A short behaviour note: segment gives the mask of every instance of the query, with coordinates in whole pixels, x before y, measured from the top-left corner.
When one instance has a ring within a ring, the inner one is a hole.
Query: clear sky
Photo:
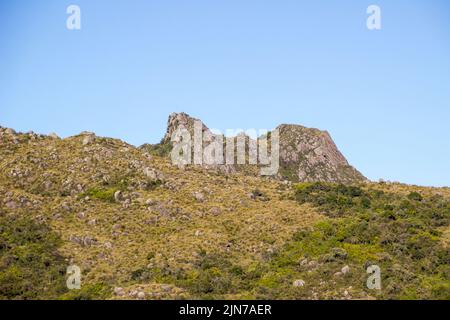
[[[0,124],[20,131],[55,132],[64,137],[86,130],[95,132],[99,135],[119,138],[135,145],[158,142],[164,134],[167,118],[171,112],[184,111],[203,120],[212,129],[242,128],[271,129],[282,123],[294,123],[328,130],[350,163],[371,179],[383,179],[421,185],[450,186],[450,2],[443,0],[369,0],[316,1],[254,0],[155,1],[127,0],[50,0],[0,1]],[[366,27],[366,9],[372,3],[381,7],[383,29],[370,32]],[[71,3],[81,7],[81,30],[68,30],[66,9]]]

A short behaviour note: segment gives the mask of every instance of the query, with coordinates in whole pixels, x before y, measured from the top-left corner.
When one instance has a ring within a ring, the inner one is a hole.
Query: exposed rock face
[[[167,130],[165,135],[162,141],[162,144],[166,144],[171,142],[172,135],[177,129],[182,128],[188,130],[190,134],[192,139],[194,139],[194,128],[195,122],[200,122],[202,129],[202,136],[203,138],[202,147],[206,147],[218,137],[221,135],[216,135],[212,133],[208,127],[200,120],[192,117],[185,113],[172,113],[169,117],[167,126]],[[202,167],[209,169],[219,170],[224,173],[232,173],[236,172],[235,167],[231,165],[221,164],[209,164],[203,163]],[[221,139],[226,140],[222,135]]]
[[[298,125],[287,125],[283,124],[278,127],[280,138],[280,166],[278,178],[299,182],[312,182],[316,181],[325,182],[331,182],[350,183],[367,180],[364,176],[349,164],[346,159],[338,149],[327,131],[323,131]],[[191,117],[185,113],[174,113],[169,116],[167,131],[162,143],[170,142],[173,132],[182,125],[185,128],[193,135],[195,121],[201,121]],[[202,123],[202,133],[210,132],[207,126]],[[246,136],[246,146],[248,146],[250,138]]]
[[[336,146],[328,132],[296,125],[281,125],[278,127],[280,134],[280,173],[283,177],[293,181],[310,182],[316,181],[349,183],[366,180],[364,176],[349,164],[345,158]]]
[[[195,135],[194,134],[194,125],[195,121],[199,121],[201,120],[191,117],[185,113],[172,113],[169,117],[167,126],[167,130],[162,142],[167,143],[171,141],[172,134],[180,127],[182,126],[190,132],[191,136]],[[202,122],[202,133],[210,132],[208,128]]]
[[[96,137],[94,133],[88,132],[83,132],[79,135],[83,136],[82,144],[85,145],[86,145],[90,144],[94,142]]]

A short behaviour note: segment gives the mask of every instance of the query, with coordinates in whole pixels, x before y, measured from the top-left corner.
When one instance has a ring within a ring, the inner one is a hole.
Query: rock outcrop
[[[332,182],[349,183],[367,180],[364,176],[349,164],[347,160],[338,149],[328,132],[296,125],[281,125],[277,128],[280,133],[280,170],[279,174],[288,180],[304,182],[312,182],[316,181],[325,182]]]
[[[210,133],[209,128],[198,119],[191,117],[187,114],[182,112],[183,113],[173,113],[169,115],[167,126],[167,130],[165,135],[162,141],[164,143],[169,143],[171,140],[173,134],[178,128],[183,127],[189,131],[192,137],[194,134],[194,125],[196,121],[201,122],[202,126],[202,133],[205,134],[205,132]]]
[[[277,178],[298,182],[325,182],[352,183],[367,180],[362,174],[349,164],[347,160],[338,149],[328,132],[296,125],[288,125],[284,124],[277,127],[279,131],[280,143],[280,167]],[[202,133],[210,132],[208,128],[203,122],[184,113],[173,113],[169,116],[167,130],[161,144],[170,143],[173,132],[181,126],[188,130],[193,137],[195,121],[200,121],[202,128]],[[246,136],[246,149],[248,149],[250,138]]]

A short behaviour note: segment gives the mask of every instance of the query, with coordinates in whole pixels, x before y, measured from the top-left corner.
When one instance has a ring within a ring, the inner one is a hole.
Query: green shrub
[[[152,155],[161,157],[165,157],[169,156],[173,148],[172,144],[170,143],[165,143],[161,142],[161,143],[153,145],[148,144],[144,146],[144,149]]]
[[[107,202],[115,202],[114,194],[119,189],[111,188],[92,188],[90,189],[79,196],[81,198],[83,198],[87,196],[91,198],[92,199],[94,199]]]
[[[387,193],[379,190],[334,184],[315,183],[298,185],[296,189],[296,198],[299,203],[310,203],[326,214],[329,218],[317,224],[313,229],[300,230],[272,262],[274,266],[295,270],[293,262],[301,255],[306,255],[324,262],[320,272],[324,274],[331,273],[330,266],[340,260],[335,257],[336,248],[343,249],[348,255],[346,263],[360,271],[349,276],[346,285],[352,284],[357,287],[364,288],[359,281],[364,278],[364,267],[368,262],[380,265],[383,273],[384,289],[379,294],[382,298],[397,299],[405,298],[412,299],[441,299],[449,295],[444,291],[450,287],[450,254],[440,241],[440,226],[449,226],[450,220],[449,199],[441,196],[425,197],[415,191],[405,196],[394,193]],[[422,283],[432,275],[432,280]],[[278,292],[281,298],[283,293]]]
[[[416,192],[411,192],[408,196],[407,195],[408,199],[416,201],[422,201],[423,199],[420,193]]]
[[[46,225],[37,223],[31,219],[25,216],[0,216],[0,299],[56,299],[67,290],[65,282],[66,265],[63,258],[58,252],[61,241],[57,235]]]
[[[100,284],[88,285],[82,285],[80,290],[72,290],[65,294],[60,297],[61,300],[103,300],[111,296],[111,287],[105,284],[99,283]]]

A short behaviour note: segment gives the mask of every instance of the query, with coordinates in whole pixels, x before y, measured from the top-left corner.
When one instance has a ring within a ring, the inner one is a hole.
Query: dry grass
[[[152,279],[143,281],[131,277],[134,271],[144,268],[191,273],[200,251],[224,255],[235,265],[247,270],[283,247],[299,229],[314,225],[323,218],[318,210],[306,204],[300,205],[293,199],[293,190],[281,182],[239,173],[226,175],[217,171],[190,166],[183,169],[175,167],[165,158],[150,155],[119,140],[100,138],[89,144],[83,145],[83,135],[62,140],[23,134],[12,135],[4,134],[0,138],[0,213],[11,215],[20,214],[48,224],[60,235],[63,241],[60,251],[68,263],[81,266],[83,286],[93,286],[100,283],[107,285],[110,291],[108,298],[136,298],[127,294],[134,291],[145,291],[148,297],[158,299],[186,298],[190,296],[186,290]],[[450,188],[429,188],[391,183],[367,183],[364,187],[407,195],[414,190],[427,196],[436,195],[450,196]],[[148,166],[164,176],[162,183],[153,184],[143,172]],[[111,201],[106,195],[119,190],[131,201]],[[83,245],[70,240],[75,237],[95,239],[95,244]],[[124,287],[125,296],[115,297],[110,290],[114,287]],[[447,246],[450,242],[450,230],[447,226],[441,239]],[[253,199],[248,195],[257,190],[264,196]],[[230,294],[226,298],[246,298],[245,294]],[[196,199],[194,193],[202,193],[203,201]]]

